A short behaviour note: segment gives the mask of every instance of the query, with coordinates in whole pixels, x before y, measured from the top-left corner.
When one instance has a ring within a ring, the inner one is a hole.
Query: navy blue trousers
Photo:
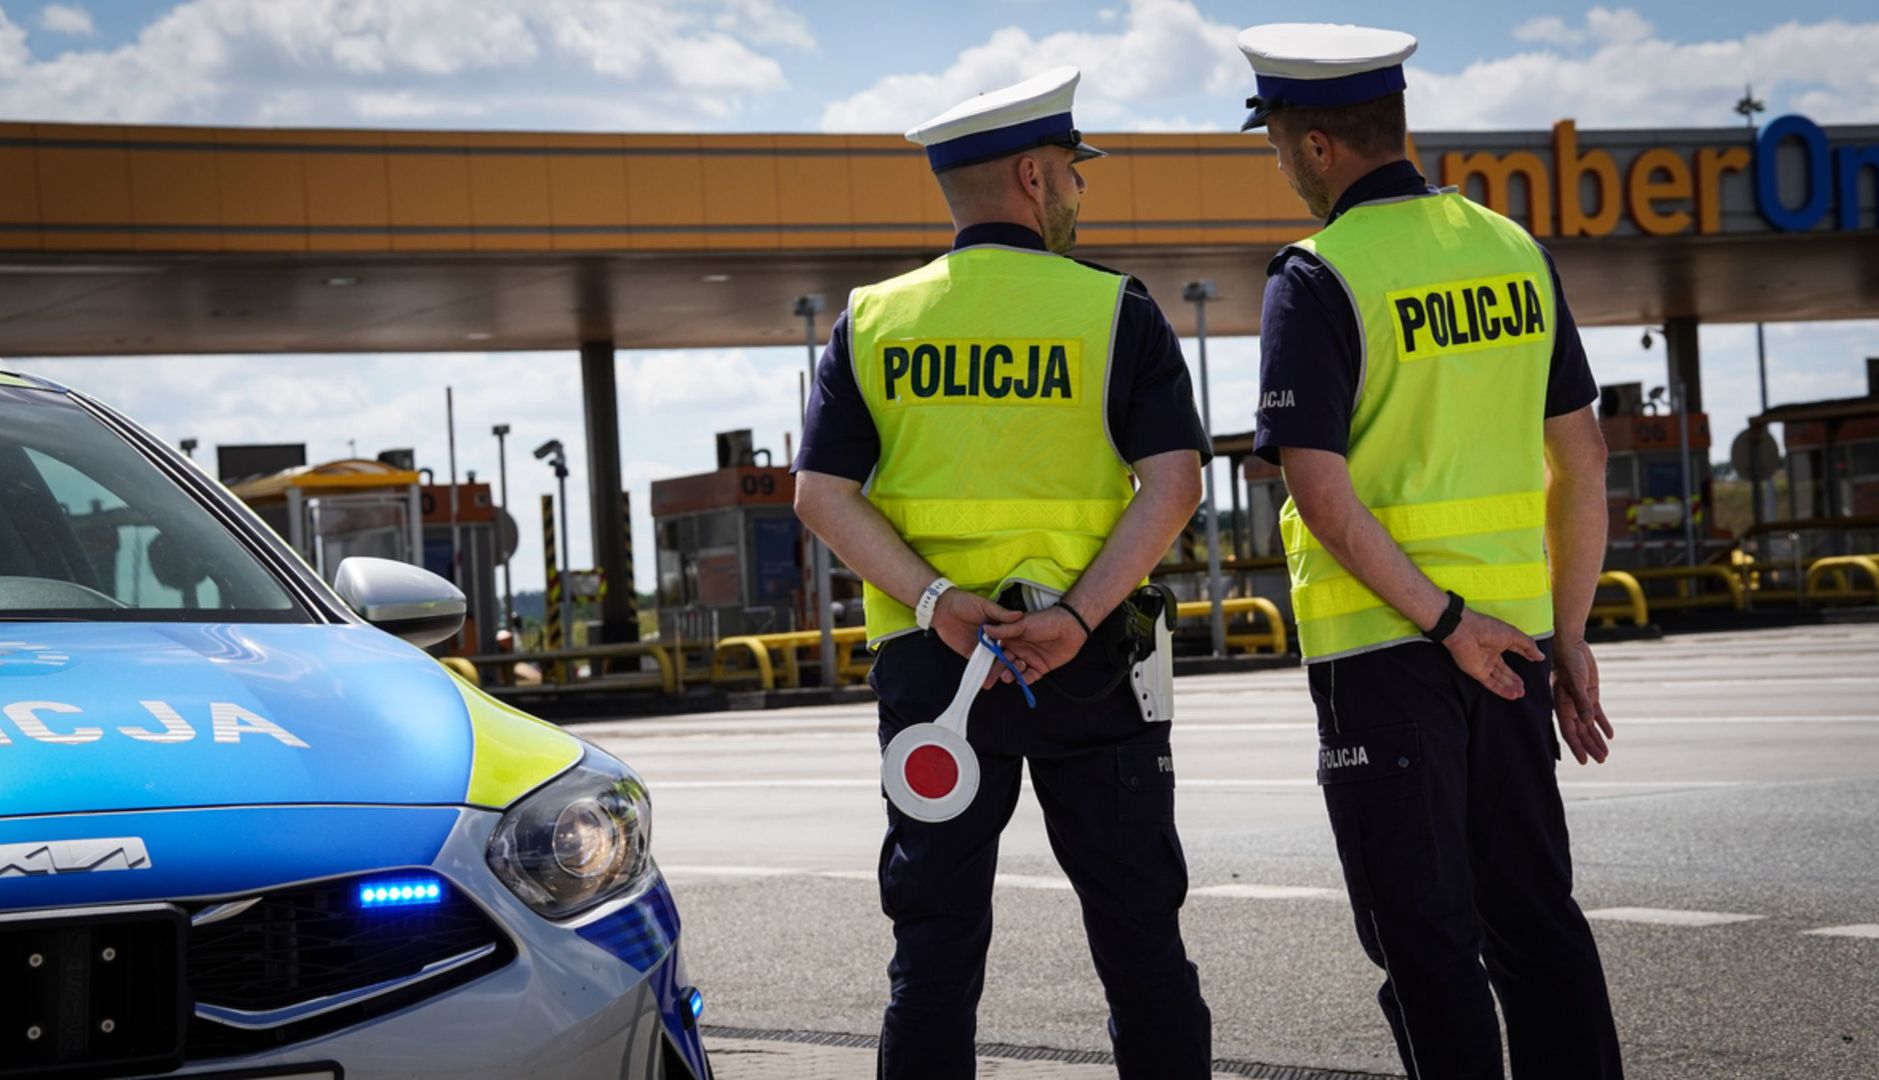
[[[1550,660],[1533,662],[1506,655],[1528,690],[1521,702],[1501,700],[1458,669],[1444,647],[1417,642],[1309,666],[1308,675],[1320,732],[1320,776],[1361,944],[1386,975],[1378,996],[1411,1080],[1467,1080],[1504,1077],[1496,997],[1506,1024],[1509,1056],[1516,1080],[1616,1080],[1623,1075],[1619,1047],[1597,946],[1573,895],[1568,833],[1555,773],[1560,749],[1551,723]]]
[[[975,1075],[976,1016],[992,929],[992,892],[1000,834],[1016,806],[1027,761],[1054,853],[1080,900],[1084,926],[1111,1012],[1110,1031],[1120,1077],[1183,1080],[1211,1075],[1211,1018],[1180,936],[1178,915],[1187,891],[1187,871],[1173,819],[1174,775],[1167,725],[1142,722],[1126,679],[1095,703],[1075,705],[1038,686],[1038,709],[1028,711],[1017,686],[1001,684],[979,695],[968,720],[968,734],[981,764],[981,787],[969,809],[948,823],[922,823],[903,817],[891,804],[878,868],[883,910],[893,923],[895,946],[880,1047],[879,1075],[890,1080],[964,1080]],[[880,740],[883,747],[906,725],[936,719],[956,692],[966,662],[932,634],[899,637],[883,646],[869,679],[880,697]],[[1113,673],[1090,649],[1048,678],[1082,697],[1101,689]]]

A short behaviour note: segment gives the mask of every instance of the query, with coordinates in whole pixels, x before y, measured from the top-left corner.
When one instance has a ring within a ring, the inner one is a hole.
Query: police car
[[[463,597],[446,581],[402,563],[349,559],[329,589],[249,511],[169,448],[100,402],[42,380],[0,371],[0,1078],[179,1076],[368,1080],[377,1077],[608,1077],[707,1080],[709,1069],[696,1025],[703,1000],[682,966],[678,912],[650,853],[650,799],[640,777],[612,755],[483,695],[416,648],[452,635],[463,619]]]

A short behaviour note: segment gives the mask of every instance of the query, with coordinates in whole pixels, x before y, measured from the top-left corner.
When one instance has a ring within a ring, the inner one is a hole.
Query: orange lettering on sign
[[[1560,232],[1562,236],[1607,236],[1618,223],[1620,212],[1620,183],[1617,167],[1610,154],[1602,149],[1579,155],[1575,121],[1563,119],[1554,125],[1554,153],[1558,177]],[[1589,215],[1581,206],[1582,178],[1588,172],[1595,178],[1598,195],[1598,209]]]
[[[1713,234],[1720,231],[1721,221],[1720,179],[1723,173],[1743,170],[1752,163],[1752,154],[1745,148],[1736,147],[1727,149],[1703,148],[1697,152],[1697,193],[1696,197],[1698,228],[1700,234]]]
[[[1463,195],[1473,197],[1468,190],[1468,180],[1479,177],[1483,193],[1480,202],[1499,213],[1510,216],[1509,187],[1514,174],[1519,174],[1526,182],[1530,232],[1539,238],[1552,235],[1552,209],[1551,188],[1545,165],[1536,154],[1528,151],[1517,151],[1497,156],[1487,151],[1464,155],[1454,150],[1442,154],[1442,184],[1456,186]]]
[[[1632,163],[1627,180],[1629,211],[1641,231],[1652,236],[1666,236],[1684,232],[1690,227],[1693,215],[1682,209],[1661,212],[1656,205],[1659,200],[1690,200],[1693,192],[1692,175],[1688,163],[1673,151],[1661,147],[1643,151]]]

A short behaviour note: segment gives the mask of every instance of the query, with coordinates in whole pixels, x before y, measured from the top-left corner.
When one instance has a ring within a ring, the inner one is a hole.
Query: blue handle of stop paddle
[[[1012,661],[996,642],[989,638],[982,625],[979,630],[979,643],[987,648],[1012,674],[1025,699],[1028,708],[1036,709],[1036,698],[1023,676]]]

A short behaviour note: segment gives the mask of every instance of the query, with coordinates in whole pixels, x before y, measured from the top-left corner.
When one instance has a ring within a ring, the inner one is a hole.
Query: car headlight
[[[652,874],[650,800],[641,777],[616,759],[591,747],[578,765],[523,800],[504,815],[487,848],[487,861],[496,876],[523,901],[545,917],[567,917],[608,898],[643,887]]]

